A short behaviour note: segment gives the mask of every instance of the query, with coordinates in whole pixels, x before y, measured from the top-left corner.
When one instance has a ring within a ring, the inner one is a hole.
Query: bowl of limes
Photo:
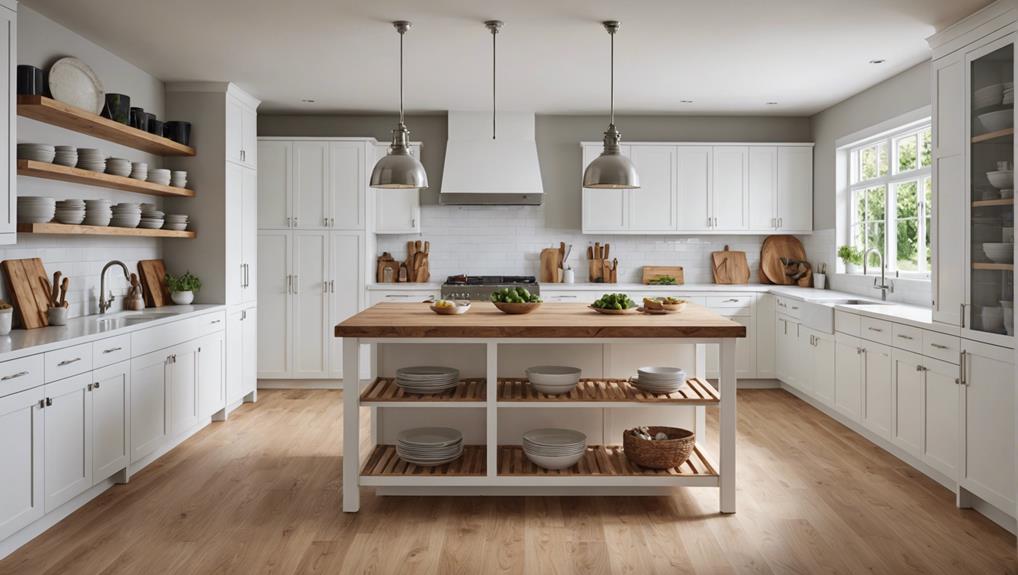
[[[612,315],[620,315],[632,312],[637,308],[637,304],[627,294],[621,293],[607,293],[602,295],[599,299],[592,303],[589,307],[595,311],[600,313]]]
[[[520,287],[513,288],[509,287],[496,290],[490,295],[490,300],[496,308],[505,313],[510,314],[524,314],[533,312],[541,305],[542,301],[538,295],[530,293],[526,288]]]

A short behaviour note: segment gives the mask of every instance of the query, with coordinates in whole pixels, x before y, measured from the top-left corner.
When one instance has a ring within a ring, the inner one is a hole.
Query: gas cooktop
[[[540,294],[540,286],[534,276],[474,276],[458,275],[448,277],[441,289],[441,295],[443,299],[463,299],[479,301],[489,300],[492,292],[507,287],[524,287],[533,294]]]

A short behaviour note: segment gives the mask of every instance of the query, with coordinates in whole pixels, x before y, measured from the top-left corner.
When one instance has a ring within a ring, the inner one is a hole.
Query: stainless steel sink
[[[128,314],[97,317],[94,321],[99,329],[105,331],[152,321],[163,318],[179,315],[171,312],[143,312],[138,314]]]
[[[890,305],[891,302],[874,301],[870,300],[848,299],[843,300],[828,300],[825,302],[838,305]]]

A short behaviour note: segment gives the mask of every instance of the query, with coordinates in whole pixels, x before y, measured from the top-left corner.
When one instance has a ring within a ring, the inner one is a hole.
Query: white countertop
[[[177,305],[146,309],[145,311],[86,316],[70,319],[66,326],[53,326],[28,330],[16,329],[6,336],[0,336],[0,362],[22,357],[150,328],[182,319],[188,316],[195,316],[214,311],[227,309],[225,305],[213,304],[183,306]],[[134,316],[150,316],[160,314],[156,319],[127,325],[121,322],[115,323],[99,321]]]

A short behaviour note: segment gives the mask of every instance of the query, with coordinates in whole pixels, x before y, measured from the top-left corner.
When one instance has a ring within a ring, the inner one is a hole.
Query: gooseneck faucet
[[[893,284],[888,284],[885,277],[886,267],[884,264],[884,259],[881,253],[875,246],[865,251],[863,255],[863,274],[867,275],[867,265],[870,253],[877,254],[880,264],[880,284],[877,283],[877,278],[874,278],[874,289],[881,289],[881,300],[886,302],[888,290],[893,294]]]
[[[102,269],[100,276],[99,309],[99,314],[105,314],[111,307],[115,298],[110,291],[108,298],[105,296],[106,292],[105,283],[106,273],[109,268],[115,265],[120,266],[123,270],[125,279],[130,283],[130,274],[126,265],[122,262],[118,260],[112,260],[106,264]]]

